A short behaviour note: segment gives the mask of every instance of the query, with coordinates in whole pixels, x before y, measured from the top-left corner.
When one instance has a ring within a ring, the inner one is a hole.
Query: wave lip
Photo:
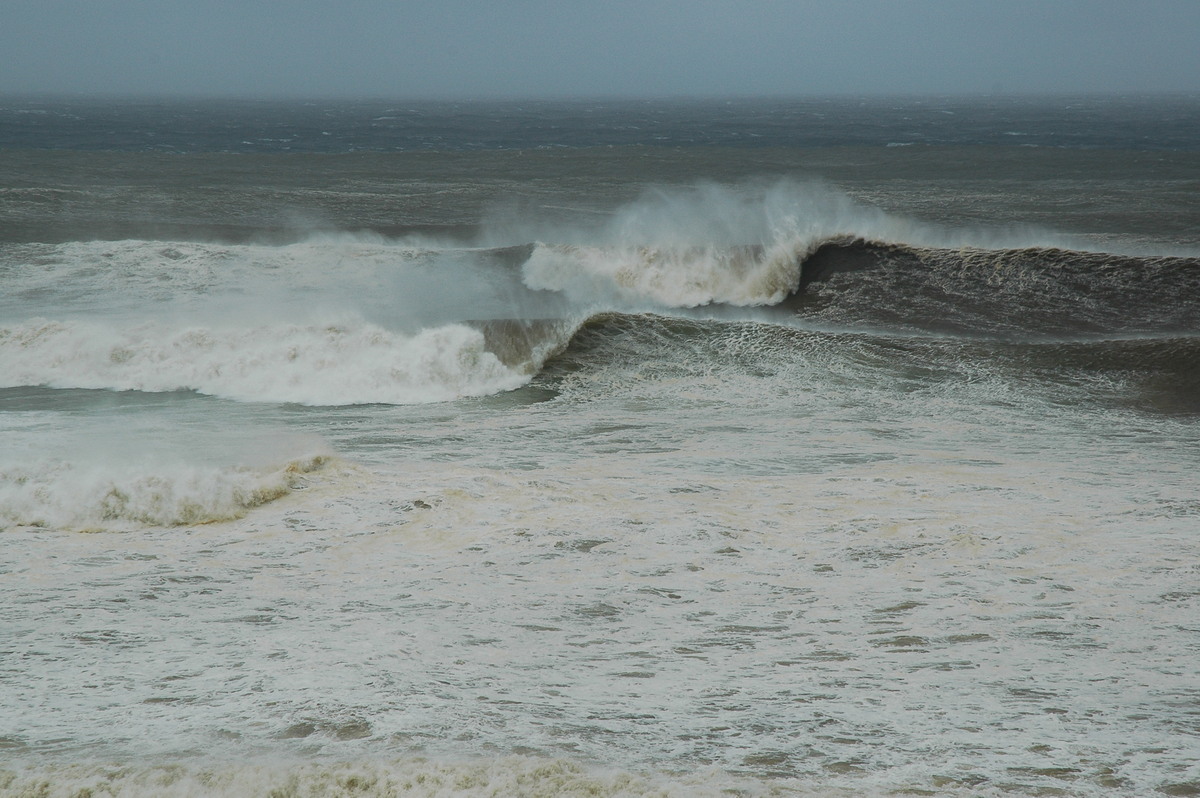
[[[776,304],[794,290],[800,279],[800,267],[808,248],[800,242],[784,242],[767,249],[757,245],[735,246],[690,246],[686,247],[644,246],[616,247],[537,244],[523,267],[524,284],[531,289],[563,292],[577,301],[650,302],[664,307],[689,308],[712,304],[755,306]]]

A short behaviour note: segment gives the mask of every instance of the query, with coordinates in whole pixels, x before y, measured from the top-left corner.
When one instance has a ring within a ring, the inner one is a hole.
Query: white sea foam
[[[56,460],[0,467],[0,527],[40,527],[85,531],[211,523],[239,519],[254,508],[283,497],[305,484],[305,476],[325,466],[328,455],[313,455],[262,468],[243,466],[228,467],[143,462],[134,466]]]
[[[2,392],[3,518],[4,700],[13,711],[0,714],[0,795],[556,795],[1189,794],[1198,788],[1192,663],[1197,645],[1195,425],[1109,405],[1085,386],[1064,387],[951,341],[935,345],[734,324],[700,328],[638,319],[586,331],[576,356],[547,376],[554,401],[330,408],[277,407],[262,401],[422,401],[527,380],[527,366],[499,366],[481,347],[480,331],[451,322],[487,293],[474,255],[434,247],[415,257],[385,243],[317,240],[283,248],[194,245],[79,243],[71,251],[114,256],[39,282],[37,263],[24,263],[1,310],[0,375],[8,383],[198,391],[257,401],[24,389]],[[548,241],[534,257],[547,286],[577,295],[585,307],[761,301],[792,273],[758,269],[773,252],[799,252],[830,234],[943,244],[952,239],[800,185],[652,192],[592,230],[551,229],[513,242]],[[311,437],[365,466],[307,472]],[[304,448],[251,441],[261,430],[305,437]],[[34,523],[100,534],[49,534]]]
[[[460,762],[419,759],[344,762],[324,764],[249,764],[206,767],[202,765],[69,765],[0,771],[0,794],[54,798],[75,798],[82,795],[117,795],[132,798],[192,798],[203,795],[212,798],[241,798],[245,796],[287,796],[291,798],[324,798],[328,796],[360,796],[364,798],[488,798],[496,796],[525,796],[529,798],[705,798],[731,795],[781,795],[830,798],[862,798],[872,793],[796,784],[778,785],[711,772],[688,775],[640,774],[617,770],[604,770],[561,759],[513,756]],[[970,795],[987,795],[973,790]]]
[[[314,405],[435,402],[466,396],[484,395],[517,387],[529,379],[525,369],[508,367],[486,349],[482,331],[454,323],[405,336],[365,322],[237,327],[176,327],[154,321],[129,327],[112,324],[36,319],[0,328],[0,373],[3,387],[38,385],[60,387],[150,391],[190,390],[243,401],[286,402]]]
[[[530,288],[564,292],[578,302],[596,302],[607,298],[610,302],[635,304],[648,301],[667,307],[694,307],[716,302],[742,306],[767,305],[779,302],[799,284],[801,263],[806,252],[783,245],[764,255],[744,248],[691,247],[682,249],[651,247],[618,248],[538,245],[524,267],[525,282]]]

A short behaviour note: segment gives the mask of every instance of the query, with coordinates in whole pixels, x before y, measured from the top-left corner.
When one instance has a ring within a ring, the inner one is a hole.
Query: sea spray
[[[740,306],[771,305],[779,302],[797,287],[804,253],[784,244],[767,254],[755,247],[722,248],[705,246],[671,249],[652,247],[615,248],[541,245],[536,247],[524,267],[524,279],[529,288],[562,292],[578,302],[629,308],[647,305],[674,308],[686,308],[718,303]]]

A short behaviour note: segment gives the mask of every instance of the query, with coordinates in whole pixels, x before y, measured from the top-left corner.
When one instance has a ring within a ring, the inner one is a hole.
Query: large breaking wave
[[[0,385],[152,391],[189,390],[242,401],[324,405],[437,402],[510,390],[530,382],[592,319],[643,313],[898,336],[929,335],[1021,341],[1140,336],[1170,337],[1183,350],[1200,328],[1200,259],[1190,254],[1111,254],[1075,247],[1065,238],[1025,230],[946,231],[865,207],[826,186],[777,183],[654,191],[587,226],[551,225],[527,218],[492,219],[477,242],[327,236],[284,246],[138,241],[24,245],[6,253],[7,298],[0,299]]]

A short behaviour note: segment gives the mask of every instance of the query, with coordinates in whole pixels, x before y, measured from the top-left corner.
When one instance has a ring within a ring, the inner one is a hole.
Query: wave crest
[[[775,305],[793,291],[799,283],[801,264],[808,250],[802,242],[783,242],[766,251],[759,245],[725,247],[703,246],[672,248],[657,246],[611,247],[537,244],[523,267],[524,282],[530,289],[563,292],[576,302],[608,300],[623,303],[652,303],[667,307],[696,307],[716,303],[737,306]]]

